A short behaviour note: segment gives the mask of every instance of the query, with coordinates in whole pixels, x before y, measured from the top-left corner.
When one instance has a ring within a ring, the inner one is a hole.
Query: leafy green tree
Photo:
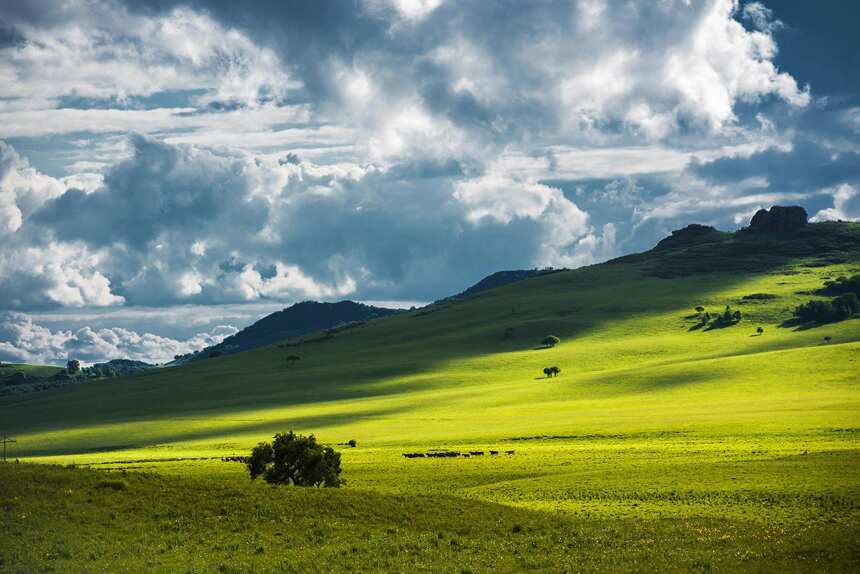
[[[760,326],[758,327],[757,327],[756,331],[758,335],[762,335],[764,332],[764,328]]]
[[[304,436],[291,431],[287,434],[279,433],[274,436],[272,443],[259,443],[253,450],[246,464],[252,481],[261,475],[267,483],[278,484],[292,484],[298,486],[313,486],[338,487],[345,482],[340,476],[341,470],[340,463],[341,455],[332,448],[318,444],[314,435]]]
[[[81,369],[79,360],[68,360],[66,369],[69,374],[74,374],[78,373]]]
[[[549,335],[542,339],[541,344],[545,347],[553,347],[559,343],[560,343],[560,339],[556,336],[552,335]]]

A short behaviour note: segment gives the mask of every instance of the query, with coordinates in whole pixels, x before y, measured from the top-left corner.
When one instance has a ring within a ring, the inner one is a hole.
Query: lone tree
[[[559,343],[560,343],[560,339],[556,336],[552,335],[549,335],[542,339],[541,343],[543,346],[548,348],[553,347]]]
[[[79,360],[68,360],[66,369],[69,374],[74,374],[79,372],[81,368]]]
[[[294,355],[288,355],[286,358],[287,363],[291,365],[295,364],[296,362],[300,360],[299,356],[292,354]]]
[[[703,306],[698,306],[694,308],[696,312],[701,314],[702,313],[706,310],[705,309]]]
[[[557,376],[560,372],[559,368],[555,366],[551,366],[553,367],[547,367],[543,369],[543,371],[546,377],[549,378]]]
[[[763,327],[759,326],[760,327],[757,327],[756,331],[758,335],[762,335],[764,332],[764,331]]]
[[[314,435],[306,436],[296,434],[292,430],[288,433],[279,433],[274,436],[272,443],[260,442],[253,450],[246,464],[252,481],[261,475],[267,483],[278,484],[292,484],[297,486],[338,487],[345,482],[340,476],[341,471],[340,462],[341,455],[332,448],[318,444]]]

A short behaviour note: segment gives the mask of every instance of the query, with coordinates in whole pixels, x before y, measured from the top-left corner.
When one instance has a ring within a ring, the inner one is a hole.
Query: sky
[[[349,299],[406,306],[450,296],[496,270],[582,266],[650,248],[670,231],[694,222],[731,230],[744,226],[756,210],[776,204],[804,206],[813,220],[860,220],[860,45],[854,28],[860,9],[853,1],[586,0],[554,1],[338,0],[237,2],[229,0],[0,0],[0,360],[61,364],[71,357],[90,363],[119,357],[160,362],[219,341],[260,317],[297,301]]]

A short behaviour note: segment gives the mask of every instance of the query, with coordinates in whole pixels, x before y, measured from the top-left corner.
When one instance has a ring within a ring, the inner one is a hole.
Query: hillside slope
[[[22,451],[43,454],[214,438],[221,434],[253,440],[287,424],[344,439],[354,432],[381,442],[408,442],[422,437],[554,432],[613,432],[618,423],[580,418],[573,429],[566,408],[580,401],[633,398],[649,401],[671,391],[675,396],[694,391],[721,399],[730,387],[778,352],[796,354],[783,368],[801,373],[808,360],[826,359],[836,379],[854,366],[835,358],[850,355],[860,338],[860,320],[801,330],[781,327],[795,305],[807,300],[825,279],[859,272],[860,225],[847,224],[811,224],[804,233],[819,243],[810,251],[808,239],[780,240],[781,251],[772,248],[778,237],[760,236],[757,250],[749,238],[729,235],[722,246],[714,243],[658,250],[600,265],[531,278],[463,299],[361,325],[329,337],[298,344],[287,351],[274,346],[117,381],[108,381],[0,402],[9,429],[19,433],[38,433]],[[382,421],[396,425],[471,403],[480,406],[481,424],[465,409],[457,428],[420,424],[412,435],[392,434]],[[745,311],[742,323],[726,329],[694,330],[693,308],[699,304],[718,312],[728,304]],[[506,416],[509,408],[528,409],[531,404],[562,416],[523,421]],[[734,360],[749,365],[718,385],[713,375]],[[548,362],[560,366],[563,376],[552,382],[535,381]],[[561,336],[562,344],[546,351],[534,348],[549,333]],[[302,361],[290,366],[284,359],[287,352],[299,355]],[[770,293],[773,299],[747,300],[744,295]],[[838,345],[820,346],[825,333]],[[674,280],[662,278],[667,267],[673,267]],[[853,395],[853,389],[838,385],[839,393]],[[759,325],[765,329],[765,336],[752,336]],[[698,272],[704,266],[716,272]]]
[[[322,442],[341,445],[346,490],[374,494],[464,498],[557,513],[591,524],[605,520],[601,536],[617,537],[645,517],[692,536],[712,554],[702,563],[678,556],[682,569],[708,571],[725,558],[725,544],[753,538],[758,541],[731,570],[768,570],[769,557],[784,556],[786,532],[802,533],[786,560],[786,571],[823,567],[840,553],[855,564],[860,556],[856,543],[845,553],[845,540],[860,540],[860,380],[860,318],[821,325],[794,325],[789,321],[797,304],[828,298],[814,293],[827,281],[860,273],[860,224],[813,224],[794,236],[696,233],[650,252],[599,265],[530,278],[472,296],[373,321],[326,336],[310,335],[288,342],[141,375],[15,397],[0,397],[0,421],[17,440],[11,454],[25,461],[69,463],[101,470],[144,471],[207,478],[215,489],[226,483],[250,488],[244,466],[219,460],[225,455],[246,454],[253,445],[287,429],[316,434]],[[452,458],[404,458],[403,453],[428,453],[438,449],[480,454]],[[740,322],[716,323],[727,306],[742,313]],[[734,530],[698,525],[697,521],[732,520]],[[538,344],[549,333],[562,339],[553,349]],[[544,367],[559,366],[559,377],[545,378]],[[472,564],[473,571],[488,571],[492,566]],[[343,446],[350,438],[358,442],[356,449]]]

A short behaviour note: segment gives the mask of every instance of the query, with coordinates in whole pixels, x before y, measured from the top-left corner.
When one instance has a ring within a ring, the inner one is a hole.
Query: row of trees
[[[826,323],[835,322],[850,318],[854,315],[860,313],[860,300],[855,293],[845,293],[829,301],[817,300],[810,301],[795,308],[793,314],[799,321],[804,322]]]

